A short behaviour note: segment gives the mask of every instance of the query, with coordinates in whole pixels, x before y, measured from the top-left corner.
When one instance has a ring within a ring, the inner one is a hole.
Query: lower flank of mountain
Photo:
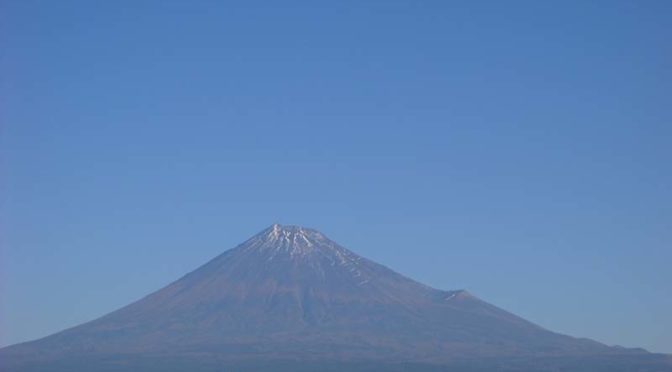
[[[222,360],[212,356],[195,355],[191,356],[158,355],[148,356],[121,355],[76,357],[16,365],[0,363],[0,370],[4,372],[194,372],[341,372],[487,372],[497,371],[518,372],[558,372],[562,371],[581,372],[667,372],[672,371],[672,360],[669,356],[657,354],[643,354],[639,355],[564,357],[487,358],[461,358],[439,364],[405,362],[374,362],[360,361],[342,362],[330,360],[316,361],[300,361],[283,359],[259,361],[238,361]]]
[[[300,227],[274,225],[231,250],[227,251],[184,277],[145,298],[93,321],[38,340],[0,349],[0,372],[219,372],[236,371],[256,372],[401,371],[425,372],[442,371],[564,371],[655,372],[672,371],[670,356],[652,354],[640,349],[625,349],[552,332],[484,301],[463,290],[444,291],[426,286],[347,250],[315,230]]]

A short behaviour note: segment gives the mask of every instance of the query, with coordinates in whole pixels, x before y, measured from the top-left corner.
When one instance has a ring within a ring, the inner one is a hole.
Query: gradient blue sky
[[[672,38],[670,1],[468,1],[267,1],[46,1],[6,0],[0,6],[2,130],[0,140],[2,163],[0,281],[0,346],[33,339],[103,315],[165,285],[274,222],[313,226],[347,247],[421,281],[443,289],[466,288],[478,296],[552,330],[610,343],[672,353]]]

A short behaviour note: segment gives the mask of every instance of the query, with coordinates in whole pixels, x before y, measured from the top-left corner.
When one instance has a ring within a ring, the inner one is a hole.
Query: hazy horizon
[[[556,7],[535,2],[498,3],[386,2],[323,4],[296,1],[283,4],[153,1],[108,3],[7,1],[0,6],[2,52],[0,159],[3,196],[0,201],[0,347],[36,339],[104,315],[161,288],[274,223],[314,227],[355,252],[440,290],[462,289],[550,330],[607,343],[672,354],[672,270],[668,269],[672,256],[672,149],[669,2],[564,2]]]

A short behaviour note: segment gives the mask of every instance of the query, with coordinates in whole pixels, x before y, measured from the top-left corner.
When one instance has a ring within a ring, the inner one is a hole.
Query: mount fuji
[[[438,290],[417,282],[356,254],[334,242],[316,230],[297,226],[283,226],[275,224],[178,280],[138,301],[93,321],[38,340],[0,349],[0,372],[54,372],[77,371],[108,372],[155,371],[424,371],[672,371],[670,356],[650,353],[643,350],[607,346],[591,340],[576,338],[552,332],[486,302],[464,290]]]

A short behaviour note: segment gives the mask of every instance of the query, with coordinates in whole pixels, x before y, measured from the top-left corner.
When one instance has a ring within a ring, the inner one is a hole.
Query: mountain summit
[[[299,226],[283,226],[278,224],[274,224],[241,245],[248,250],[259,250],[271,255],[270,260],[277,256],[288,255],[292,258],[300,258],[318,255],[339,256],[347,255],[355,257],[356,255],[339,246],[324,236],[323,234],[316,230]]]
[[[378,371],[392,370],[413,364],[413,371],[456,368],[460,370],[496,370],[504,365],[511,370],[541,370],[557,362],[592,366],[594,371],[604,366],[611,371],[642,365],[658,367],[662,362],[645,352],[609,347],[596,342],[553,333],[481,300],[462,290],[443,291],[426,286],[352,252],[313,229],[275,224],[164,288],[132,304],[93,321],[36,341],[17,345],[0,350],[0,367],[7,372],[45,371],[215,371],[232,369],[276,371],[284,364],[288,370],[355,370],[360,366]]]

